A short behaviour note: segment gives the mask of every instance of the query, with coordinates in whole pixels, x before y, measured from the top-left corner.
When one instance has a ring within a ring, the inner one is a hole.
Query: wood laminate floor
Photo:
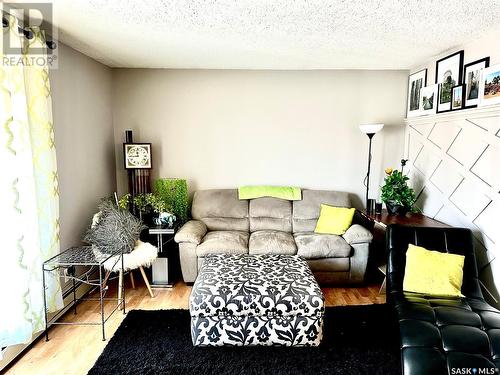
[[[102,341],[101,330],[99,326],[53,326],[50,330],[50,341],[46,342],[42,337],[35,343],[5,373],[9,375],[52,374],[86,374],[92,366],[125,316],[121,311],[117,311],[106,324],[107,341]],[[181,282],[177,283],[172,289],[154,289],[155,298],[151,298],[138,273],[135,278],[136,289],[131,289],[129,277],[126,278],[126,301],[127,311],[134,309],[156,310],[161,309],[187,309],[190,287]],[[385,295],[379,295],[380,286],[376,284],[360,288],[322,288],[327,306],[361,305],[368,304],[385,303]],[[69,312],[63,317],[63,321],[95,321],[100,319],[98,303],[93,301],[83,301],[78,306],[78,315]],[[112,307],[112,302],[108,302],[105,308],[109,311]],[[110,295],[116,295],[116,291],[110,291]],[[115,284],[109,287],[116,288]]]

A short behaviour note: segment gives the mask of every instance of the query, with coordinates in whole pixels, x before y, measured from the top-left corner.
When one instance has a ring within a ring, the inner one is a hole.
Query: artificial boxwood
[[[187,221],[189,217],[189,200],[187,182],[185,179],[171,178],[161,178],[154,181],[154,192],[159,198],[163,200],[168,207],[172,207],[173,213],[176,215],[177,219],[183,222]]]

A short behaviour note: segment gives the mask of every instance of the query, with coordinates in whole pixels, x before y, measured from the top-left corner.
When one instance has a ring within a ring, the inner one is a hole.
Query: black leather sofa
[[[480,288],[472,235],[469,229],[453,228],[430,228],[392,225],[387,228],[386,236],[388,256],[387,273],[387,301],[393,306],[399,322],[402,368],[403,375],[428,374],[432,375],[447,374],[498,374],[500,366],[500,312],[485,302]],[[402,291],[406,259],[406,251],[410,243],[430,249],[464,255],[465,259],[462,293],[466,298],[442,298]]]

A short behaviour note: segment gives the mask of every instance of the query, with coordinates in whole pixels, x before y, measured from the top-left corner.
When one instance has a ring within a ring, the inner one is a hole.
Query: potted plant
[[[409,177],[403,174],[403,168],[405,163],[402,162],[402,169],[401,171],[388,168],[385,171],[386,175],[384,185],[381,189],[381,199],[386,205],[389,214],[403,216],[410,212],[415,212],[416,210],[414,205],[416,200],[415,192],[408,184]]]
[[[171,205],[163,201],[157,194],[149,193],[141,193],[132,198],[131,194],[127,193],[119,198],[118,205],[121,209],[130,210],[144,222],[150,224],[163,225],[167,225],[171,228],[176,221],[176,218],[174,214]]]
[[[180,222],[186,222],[189,217],[189,199],[187,183],[186,179],[170,178],[160,178],[155,181],[153,190],[158,197],[169,206],[172,210],[171,212],[175,215]]]

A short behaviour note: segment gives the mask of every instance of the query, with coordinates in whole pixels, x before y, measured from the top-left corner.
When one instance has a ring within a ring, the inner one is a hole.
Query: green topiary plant
[[[154,191],[157,196],[165,202],[168,206],[172,207],[173,212],[181,222],[187,221],[189,217],[189,201],[187,181],[185,179],[169,178],[156,179],[154,183]]]
[[[416,212],[417,210],[415,207],[416,196],[414,190],[406,184],[410,178],[401,171],[390,168],[385,169],[386,176],[384,185],[381,189],[381,200],[386,203],[387,208],[390,214],[397,214],[404,215],[409,211]]]

